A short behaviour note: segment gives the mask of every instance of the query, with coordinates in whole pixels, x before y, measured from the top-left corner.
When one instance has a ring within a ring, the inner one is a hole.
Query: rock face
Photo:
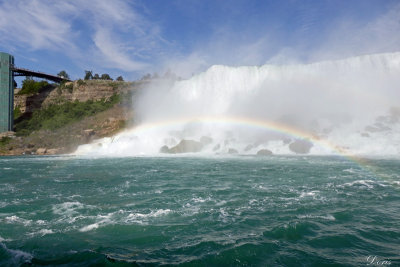
[[[272,151],[271,151],[267,149],[262,149],[258,151],[256,155],[259,156],[268,156],[273,154]]]
[[[222,145],[218,144],[214,146],[213,150],[214,152],[220,149],[222,147],[220,146]]]
[[[47,154],[52,155],[57,154],[59,151],[59,149],[55,148],[53,149],[48,149],[46,152]]]
[[[207,145],[212,143],[213,139],[209,137],[205,136],[203,136],[200,138],[200,142],[204,145]]]
[[[297,154],[308,154],[313,145],[310,141],[301,139],[298,139],[289,145],[289,149],[293,152]]]
[[[80,80],[72,82],[66,83],[64,87],[60,87],[44,91],[37,94],[29,95],[21,95],[15,94],[14,101],[14,108],[18,107],[22,113],[31,113],[36,110],[58,102],[62,99],[66,101],[75,101],[84,102],[90,100],[97,101],[103,99],[109,99],[112,95],[120,93],[125,93],[129,91],[143,88],[148,82],[144,81],[128,82],[109,81],[101,80],[91,80],[87,81]]]
[[[95,134],[95,131],[92,129],[88,129],[84,130],[84,132],[85,136],[89,137]]]
[[[254,146],[250,144],[246,146],[244,150],[246,152],[247,152],[254,148]]]
[[[170,153],[169,150],[168,146],[165,145],[160,148],[160,153]]]
[[[42,155],[46,154],[47,150],[46,148],[39,148],[38,150],[37,148],[36,154],[41,155]]]
[[[238,151],[236,149],[230,148],[229,147],[228,153],[231,154],[238,154]]]
[[[160,152],[165,153],[175,154],[182,153],[192,153],[199,152],[202,150],[203,146],[204,145],[200,142],[192,140],[181,140],[179,144],[171,148],[169,148],[166,146],[161,147]]]

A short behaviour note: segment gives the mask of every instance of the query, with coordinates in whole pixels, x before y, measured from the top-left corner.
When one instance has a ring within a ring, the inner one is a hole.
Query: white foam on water
[[[343,186],[353,187],[354,186],[364,186],[370,189],[374,188],[374,184],[376,184],[376,182],[371,180],[357,180],[355,181],[354,181],[343,184]]]
[[[3,243],[0,243],[0,245],[10,256],[11,254],[13,265],[14,263],[17,267],[18,266],[24,263],[31,263],[29,262],[33,259],[33,255],[29,253],[19,250],[10,249],[6,247]]]
[[[97,229],[99,227],[99,223],[93,223],[95,224],[91,224],[81,228],[79,231],[81,232],[85,232],[90,231],[94,229]]]
[[[40,235],[44,235],[43,236],[48,234],[52,234],[55,232],[53,230],[49,229],[42,229],[38,232]]]
[[[318,191],[311,191],[309,192],[301,192],[300,197],[300,198],[309,197],[313,197],[313,198],[320,192]]]
[[[0,236],[0,242],[9,241],[11,241],[11,239],[4,239],[4,238]]]
[[[330,214],[326,214],[328,215],[302,215],[296,216],[300,219],[322,219],[331,221],[335,221],[336,220],[334,216]]]
[[[27,234],[30,236],[43,236],[51,234],[54,234],[54,231],[50,229],[39,229],[41,230],[31,233]]]
[[[77,201],[72,201],[70,202],[65,202],[60,204],[56,204],[52,206],[53,213],[55,214],[67,216],[71,216],[74,215],[79,214],[79,210],[90,209],[96,208],[94,206],[90,205],[86,205],[81,203]]]
[[[31,224],[32,222],[32,220],[29,220],[21,218],[15,215],[11,215],[13,216],[9,216],[5,218],[6,223],[13,223],[11,224],[16,223],[21,224],[25,226],[27,226]]]
[[[131,222],[142,224],[146,222],[151,218],[153,218],[166,215],[172,212],[170,209],[157,209],[159,210],[151,211],[151,212],[146,214],[142,213],[131,213],[126,217],[125,222],[128,223],[133,223]]]

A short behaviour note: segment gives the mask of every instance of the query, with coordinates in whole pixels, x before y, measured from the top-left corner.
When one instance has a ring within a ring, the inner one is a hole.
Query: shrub
[[[112,78],[108,75],[110,74],[102,74],[100,78],[100,79],[105,80],[112,80]]]
[[[11,140],[11,137],[5,136],[1,138],[0,141],[0,147],[3,146],[7,145]]]
[[[69,93],[72,93],[73,91],[74,86],[72,82],[66,83],[68,82],[62,82],[57,89],[57,91],[59,95],[61,94],[63,89],[67,89]]]
[[[77,82],[77,85],[80,86],[84,85],[87,83],[81,79],[80,78]]]
[[[120,101],[120,95],[113,95],[110,99],[95,101],[91,100],[84,102],[66,102],[59,105],[53,104],[44,109],[37,110],[33,113],[31,118],[23,120],[15,125],[15,131],[18,136],[24,136],[28,135],[34,131],[42,129],[54,130],[60,128],[65,125],[72,122],[78,121],[87,116],[91,116],[110,108]]]
[[[56,75],[62,78],[67,79],[69,80],[69,76],[65,70],[63,70],[61,71]]]
[[[46,81],[41,81],[39,82],[29,78],[26,79],[22,81],[22,88],[18,93],[18,95],[31,94],[35,94],[40,92],[51,87],[51,85]]]
[[[18,119],[22,114],[21,110],[19,106],[15,106],[17,107],[15,108],[13,113],[14,115],[14,120]]]

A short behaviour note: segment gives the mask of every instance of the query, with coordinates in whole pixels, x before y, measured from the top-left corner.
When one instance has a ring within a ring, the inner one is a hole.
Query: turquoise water
[[[70,266],[105,265],[151,265],[226,266],[359,266],[383,264],[400,265],[400,159],[369,159],[363,168],[353,162],[338,157],[295,157],[275,156],[266,158],[244,157],[220,158],[169,157],[163,158],[111,158],[95,159],[68,157],[4,157],[0,159],[0,265],[11,266],[25,264],[36,266],[66,265]]]

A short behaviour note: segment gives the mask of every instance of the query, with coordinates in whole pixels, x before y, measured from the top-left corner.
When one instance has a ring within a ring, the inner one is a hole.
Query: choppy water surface
[[[354,266],[384,263],[400,265],[400,161],[395,159],[372,159],[365,162],[365,167],[337,157],[295,157],[275,156],[263,158],[248,157],[214,158],[169,157],[163,158],[111,158],[95,159],[68,157],[16,157],[0,159],[0,265],[17,265],[25,263],[36,265],[122,265],[126,264],[149,265],[178,264],[197,265],[220,265],[304,266],[339,265]]]

